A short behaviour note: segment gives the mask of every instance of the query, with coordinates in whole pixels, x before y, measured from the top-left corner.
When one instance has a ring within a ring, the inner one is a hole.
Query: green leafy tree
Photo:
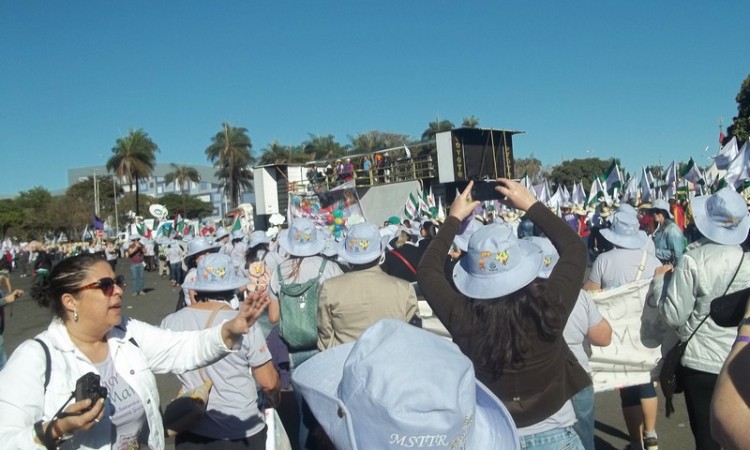
[[[138,194],[138,198],[136,199],[134,192],[124,193],[118,201],[118,218],[119,224],[126,224],[134,219],[128,213],[134,213],[136,203],[147,209],[153,204],[157,204],[160,202],[148,195],[142,194]]]
[[[42,187],[36,187],[26,191],[21,192],[15,200],[16,205],[21,212],[20,222],[18,224],[18,230],[24,238],[39,238],[53,230],[51,217],[56,214],[60,214],[60,211],[53,211],[49,206],[53,203],[53,198],[49,191]]]
[[[527,174],[530,178],[533,184],[539,183],[544,176],[542,166],[542,162],[532,155],[528,158],[516,158],[514,162],[514,178],[521,178]]]
[[[136,215],[139,215],[139,185],[138,180],[149,177],[153,172],[155,161],[155,153],[160,149],[142,129],[130,130],[129,134],[125,137],[117,139],[116,144],[112,149],[112,155],[106,164],[107,170],[116,174],[119,179],[126,179],[131,188],[135,183],[135,209]]]
[[[283,145],[275,140],[273,142],[263,149],[259,158],[258,162],[260,165],[283,164],[289,163],[296,157],[300,156],[308,160],[308,155],[304,155],[297,149],[288,145]]]
[[[479,119],[473,115],[464,118],[461,127],[470,128],[477,128],[479,124]]]
[[[737,106],[738,112],[737,116],[733,117],[733,123],[727,128],[728,140],[733,136],[737,138],[738,141],[744,141],[750,139],[750,75],[743,81],[739,92],[736,97]]]
[[[565,161],[558,165],[553,167],[549,178],[554,184],[558,186],[562,184],[571,189],[575,182],[582,181],[585,189],[589,189],[595,176],[600,176],[604,174],[611,164],[612,160],[604,160],[597,158],[587,158],[585,159],[575,159]]]
[[[181,194],[185,195],[185,186],[190,182],[199,183],[201,179],[200,175],[195,168],[185,165],[179,165],[175,163],[171,163],[172,171],[165,174],[165,183],[170,184],[168,183],[177,182]]]
[[[252,172],[247,169],[254,164],[254,159],[251,153],[252,144],[246,128],[236,127],[223,123],[220,131],[211,139],[212,143],[205,151],[208,159],[216,169],[216,176],[223,181],[223,190],[229,198],[232,207],[236,207],[239,203],[242,189],[252,185]]]
[[[11,199],[0,199],[0,232],[3,239],[7,236],[9,231],[20,225],[23,216],[23,212],[15,201]]]
[[[348,148],[338,143],[333,135],[327,135],[325,136],[309,134],[309,139],[302,143],[302,151],[309,156],[307,160],[316,160],[331,159],[344,156],[348,153]]]
[[[421,137],[423,141],[427,141],[435,138],[435,135],[440,132],[452,130],[455,127],[453,123],[448,120],[441,120],[437,119],[434,121],[429,123],[427,129],[423,132]]]
[[[174,211],[180,208],[182,216],[191,219],[199,219],[213,214],[214,208],[212,204],[191,196],[183,194],[168,193],[160,197],[159,201],[170,211]]]
[[[372,130],[365,133],[361,133],[354,136],[348,136],[351,142],[350,149],[350,154],[357,154],[373,152],[373,151],[396,147],[409,144],[410,140],[409,135],[387,132],[383,132],[376,130]]]
[[[90,177],[70,186],[59,200],[59,206],[66,214],[53,215],[52,226],[57,230],[63,231],[69,236],[79,236],[87,225],[91,226],[95,210],[94,177]],[[113,187],[112,176],[98,176],[96,180],[99,193],[99,217],[108,221],[114,227],[115,194],[121,194],[121,189]]]

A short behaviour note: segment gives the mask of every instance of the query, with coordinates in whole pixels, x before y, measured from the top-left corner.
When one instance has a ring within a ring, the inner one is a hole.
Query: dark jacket
[[[507,367],[502,374],[494,374],[477,365],[481,355],[476,354],[477,344],[483,331],[473,325],[474,319],[469,300],[465,296],[453,289],[444,274],[444,266],[447,253],[460,224],[457,218],[450,216],[444,223],[423,257],[419,266],[417,276],[420,289],[436,315],[451,334],[455,343],[474,363],[477,378],[504,402],[518,427],[525,427],[538,423],[555,413],[576,393],[591,384],[591,380],[570,351],[563,338],[561,329],[553,342],[543,341],[535,333],[529,337],[527,350],[522,367]],[[528,210],[527,215],[548,236],[559,252],[560,258],[547,281],[547,293],[555,295],[560,316],[567,318],[575,305],[584,276],[587,254],[581,239],[574,231],[542,204],[537,202]],[[530,319],[525,329],[534,330],[535,326]]]
[[[416,275],[404,262],[404,261],[393,253],[395,251],[409,263],[416,270],[424,251],[416,246],[410,244],[406,244],[401,247],[386,251],[384,261],[380,268],[387,274],[411,282],[416,282]]]

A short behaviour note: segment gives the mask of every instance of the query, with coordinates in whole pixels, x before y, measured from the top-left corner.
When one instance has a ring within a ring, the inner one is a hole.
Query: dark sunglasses
[[[109,297],[113,295],[114,291],[114,287],[117,286],[124,290],[125,282],[124,276],[120,275],[115,278],[103,278],[93,283],[86,285],[77,288],[76,292],[92,289],[101,289],[105,296]]]

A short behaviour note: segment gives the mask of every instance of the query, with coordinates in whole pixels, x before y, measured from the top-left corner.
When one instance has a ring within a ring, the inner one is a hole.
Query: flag
[[[615,161],[613,160],[609,168],[608,168],[605,180],[605,187],[608,192],[612,192],[614,188],[621,188],[623,180],[618,167]]]
[[[234,233],[236,231],[241,231],[242,227],[242,225],[241,220],[239,216],[235,216],[235,220],[232,227],[231,232],[232,233]]]
[[[418,216],[425,215],[430,215],[430,208],[426,200],[427,193],[424,191],[422,191],[421,194],[417,195],[418,207]]]
[[[594,205],[598,203],[597,196],[600,191],[601,183],[599,177],[594,177],[588,197],[586,204],[587,206]]]
[[[719,153],[714,157],[714,162],[717,169],[722,170],[727,170],[730,164],[736,157],[739,152],[738,145],[736,137],[732,137],[730,141],[720,149]]]
[[[570,198],[571,202],[576,205],[583,206],[586,201],[586,197],[584,189],[581,181],[574,184],[573,191]]]
[[[445,214],[442,204],[442,201],[440,197],[438,197],[438,201],[437,212],[435,219],[440,221],[444,221],[446,217]]]
[[[87,224],[82,234],[81,241],[86,241],[91,239],[92,237]]]
[[[719,143],[720,147],[723,143],[726,137],[723,132],[723,130],[720,130],[719,141]]]
[[[626,184],[623,194],[622,202],[627,202],[632,199],[637,199],[638,191],[638,180],[636,176],[631,176]]]
[[[92,222],[93,224],[93,229],[96,230],[103,230],[104,228],[104,224],[102,220],[95,214],[93,214]]]
[[[404,207],[404,216],[411,220],[418,216],[419,207],[419,203],[417,199],[412,192],[410,193],[408,198]]]
[[[750,150],[748,147],[748,141],[743,146],[735,158],[731,162],[727,168],[725,178],[727,184],[736,188],[741,185],[741,182],[749,178],[750,178],[750,155]]]
[[[665,182],[667,185],[667,198],[672,198],[676,197],[677,189],[677,176],[676,172],[675,161],[673,160],[666,170],[665,177]]]
[[[650,173],[645,166],[642,169],[642,174],[640,186],[641,186],[641,202],[653,202],[654,199],[652,191],[653,181]]]
[[[691,156],[687,165],[683,169],[680,174],[680,177],[694,184],[701,184],[705,183],[703,175],[700,170],[694,162]]]

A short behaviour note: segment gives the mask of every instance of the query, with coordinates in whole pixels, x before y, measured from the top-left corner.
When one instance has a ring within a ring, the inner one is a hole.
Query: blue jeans
[[[585,450],[595,450],[594,439],[594,416],[595,398],[593,386],[588,386],[571,398],[577,421],[573,428],[579,436]]]
[[[130,268],[133,281],[133,293],[139,293],[143,291],[144,287],[144,268],[142,263],[138,263],[134,264],[131,264]]]
[[[548,431],[520,437],[520,441],[521,449],[548,450],[583,450],[583,446],[578,436],[572,426],[571,427],[559,428]]]

